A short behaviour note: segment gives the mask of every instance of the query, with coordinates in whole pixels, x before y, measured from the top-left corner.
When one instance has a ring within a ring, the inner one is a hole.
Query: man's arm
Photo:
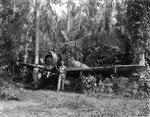
[[[56,69],[59,74],[60,72],[60,71],[58,67],[57,66],[56,64]]]

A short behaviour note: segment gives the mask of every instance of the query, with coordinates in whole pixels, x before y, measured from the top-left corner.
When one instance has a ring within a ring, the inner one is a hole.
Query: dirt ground
[[[110,98],[107,96],[92,97],[87,95],[65,92],[60,92],[56,93],[55,91],[45,90],[39,90],[35,91],[29,90],[24,90],[24,89],[20,91],[19,96],[19,101],[1,101],[0,104],[0,117],[148,117],[149,112],[149,99],[140,99],[142,100],[134,99],[117,98]]]

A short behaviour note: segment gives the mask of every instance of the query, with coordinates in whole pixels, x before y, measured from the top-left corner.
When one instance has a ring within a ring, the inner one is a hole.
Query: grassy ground
[[[104,95],[104,94],[98,97],[79,94],[74,93],[62,92],[57,93],[54,91],[46,90],[42,90],[34,91],[30,90],[20,89],[18,94],[17,92],[17,96],[19,100],[20,101],[1,101],[0,106],[0,117],[148,117],[149,111],[149,99],[135,99],[123,98],[110,95]]]
[[[71,92],[62,92],[56,93],[56,91],[46,90],[28,90],[20,87],[24,87],[24,85],[18,84],[17,86],[13,84],[3,81],[5,80],[0,80],[0,99],[1,97],[0,106],[0,117],[150,117],[149,112],[149,99],[147,98],[137,99],[125,98],[117,96],[113,94],[105,94],[91,95],[79,94]]]

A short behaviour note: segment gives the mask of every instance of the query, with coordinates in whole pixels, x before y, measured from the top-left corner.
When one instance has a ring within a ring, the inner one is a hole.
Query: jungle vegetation
[[[149,44],[150,34],[150,4],[149,0],[89,0],[87,1],[83,0],[79,0],[79,5],[75,4],[75,2],[70,0],[63,2],[63,0],[38,0],[37,4],[35,0],[0,0],[0,67],[7,67],[10,75],[16,77],[19,73],[15,71],[16,61],[21,61],[25,62],[34,63],[35,61],[35,44],[38,33],[39,42],[39,57],[43,58],[47,52],[51,50],[57,53],[65,54],[66,56],[70,56],[90,66],[99,66],[107,64],[138,64],[141,58],[140,56],[143,55],[148,62],[149,60],[149,54],[150,48]],[[62,10],[62,16],[60,17],[53,8],[52,5],[66,5],[66,12]],[[20,70],[21,74],[21,80],[25,75],[24,70]],[[37,23],[38,19],[38,32],[36,34]],[[37,12],[39,16],[37,18]]]

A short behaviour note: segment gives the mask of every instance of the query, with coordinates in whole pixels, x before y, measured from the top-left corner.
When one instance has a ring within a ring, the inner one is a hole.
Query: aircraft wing
[[[110,66],[106,66],[96,67],[82,68],[69,68],[68,67],[67,72],[101,72],[99,73],[103,72],[101,73],[105,72],[108,73],[106,72],[111,73],[125,72],[129,72],[137,70],[141,70],[146,69],[146,66],[138,65],[114,65]]]

